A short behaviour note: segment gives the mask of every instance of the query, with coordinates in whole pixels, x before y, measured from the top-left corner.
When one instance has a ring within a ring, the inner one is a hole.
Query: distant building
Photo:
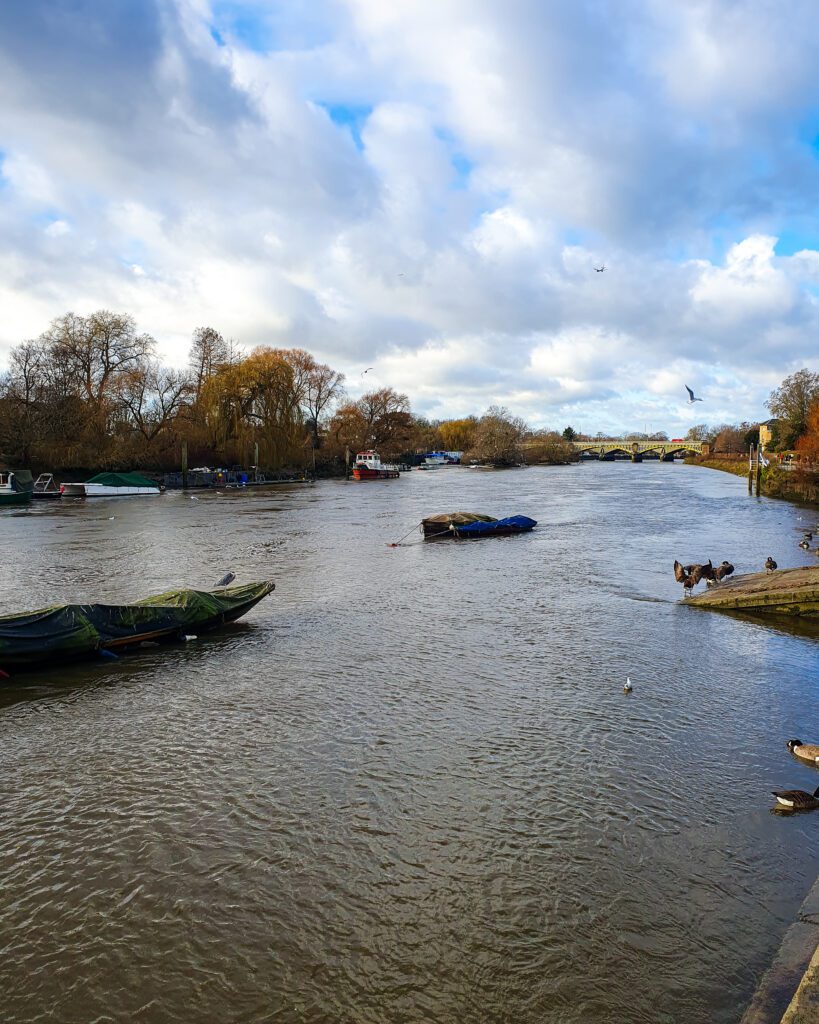
[[[779,419],[773,418],[759,424],[759,443],[761,447],[766,448],[773,443],[773,428],[779,423]]]

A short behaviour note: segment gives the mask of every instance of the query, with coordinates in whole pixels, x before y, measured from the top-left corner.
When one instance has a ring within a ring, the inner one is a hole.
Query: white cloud
[[[290,7],[245,0],[243,26],[204,0],[166,0],[160,8],[89,1],[83,18],[50,19],[46,0],[0,10],[0,278],[0,355],[68,309],[124,308],[157,337],[167,359],[182,363],[192,329],[208,322],[248,346],[264,342],[305,345],[355,378],[373,364],[372,379],[408,392],[417,408],[435,415],[475,413],[498,400],[536,422],[610,429],[652,423],[676,432],[694,416],[713,420],[761,416],[768,391],[785,373],[815,358],[819,256],[813,214],[819,200],[814,152],[803,132],[804,116],[819,83],[812,5],[799,1],[787,12],[717,0],[689,6],[637,0],[608,18],[587,5],[548,5],[528,0],[501,9],[489,0],[326,0]],[[709,401],[691,410],[681,401],[682,382],[701,389]],[[794,256],[776,255],[776,236],[802,239]]]

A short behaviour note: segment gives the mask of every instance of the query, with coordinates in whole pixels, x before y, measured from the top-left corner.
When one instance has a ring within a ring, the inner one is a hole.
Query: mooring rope
[[[390,543],[386,546],[391,547],[396,547],[401,546],[403,541],[412,533],[417,529],[423,525],[419,520],[419,523],[415,524],[398,542]]]

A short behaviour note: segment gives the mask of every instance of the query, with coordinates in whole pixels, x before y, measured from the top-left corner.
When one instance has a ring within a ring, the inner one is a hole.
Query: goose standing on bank
[[[791,810],[810,810],[819,808],[819,786],[812,794],[801,790],[790,790],[772,791],[779,805]]]
[[[734,566],[725,559],[720,565],[714,569],[714,577],[716,582],[720,582],[725,578],[734,572]]]
[[[769,574],[777,569],[777,563],[770,555],[765,562],[765,568]]]
[[[787,748],[797,759],[811,765],[819,767],[819,744],[803,744],[801,740],[797,739],[790,739],[787,744]]]
[[[686,570],[695,568],[699,570],[702,567],[684,567],[675,559],[674,566],[675,579],[684,586],[684,597],[690,596],[696,583],[699,582],[700,577]]]

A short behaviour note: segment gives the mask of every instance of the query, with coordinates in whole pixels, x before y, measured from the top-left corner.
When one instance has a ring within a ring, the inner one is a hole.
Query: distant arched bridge
[[[656,441],[602,440],[580,441],[575,440],[571,442],[582,458],[597,458],[601,460],[613,460],[617,458],[627,458],[634,462],[641,462],[645,458],[654,458],[663,461],[672,461],[676,458],[688,456],[705,455],[710,454],[710,445],[705,442],[679,441]]]

